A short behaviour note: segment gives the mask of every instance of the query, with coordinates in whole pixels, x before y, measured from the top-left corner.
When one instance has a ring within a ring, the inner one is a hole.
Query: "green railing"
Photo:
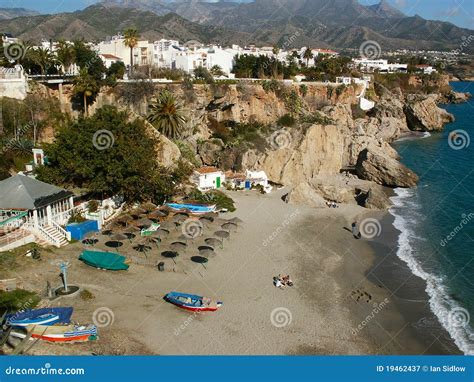
[[[0,222],[0,227],[4,226],[10,223],[20,219],[28,215],[28,212],[20,211],[10,211],[10,210],[7,212],[12,213],[16,213],[17,215],[11,217],[5,220],[1,221]],[[2,214],[3,213],[8,211],[0,210],[0,218]]]

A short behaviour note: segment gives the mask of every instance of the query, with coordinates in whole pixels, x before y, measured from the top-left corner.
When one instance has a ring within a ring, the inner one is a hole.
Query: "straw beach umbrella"
[[[165,258],[171,258],[176,265],[176,263],[175,258],[179,256],[179,253],[174,251],[166,251],[161,253],[161,256]]]
[[[223,245],[221,240],[214,238],[207,238],[206,240],[205,238],[205,243],[212,247],[215,247],[220,246],[222,248]]]
[[[180,241],[171,243],[170,248],[174,251],[185,251],[187,247],[187,244],[183,242],[178,242]]]
[[[209,260],[205,257],[201,256],[193,256],[192,258],[191,256],[191,261],[195,263],[200,264],[206,269],[207,269],[205,265],[206,264],[207,264]]]

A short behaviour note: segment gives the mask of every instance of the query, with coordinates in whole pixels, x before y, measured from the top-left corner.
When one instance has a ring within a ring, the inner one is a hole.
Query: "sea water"
[[[474,354],[474,100],[472,97],[467,103],[448,105],[444,107],[456,117],[456,121],[446,126],[444,132],[427,134],[420,139],[399,141],[394,145],[401,156],[402,162],[417,173],[420,177],[419,186],[414,189],[395,189],[396,195],[392,199],[394,206],[390,211],[395,218],[394,226],[400,230],[398,256],[407,263],[413,273],[425,280],[431,309],[462,351],[466,354]],[[474,83],[460,82],[451,84],[455,90],[474,94]]]

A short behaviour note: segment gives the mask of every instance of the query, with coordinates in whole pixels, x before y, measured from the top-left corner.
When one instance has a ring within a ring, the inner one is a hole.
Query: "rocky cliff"
[[[191,89],[175,84],[157,86],[156,93],[166,87],[178,97],[184,105],[188,118],[186,133],[182,138],[195,154],[193,161],[235,170],[264,169],[272,182],[294,187],[288,198],[289,202],[308,203],[314,206],[324,206],[327,200],[342,203],[355,203],[371,208],[386,208],[391,203],[383,191],[385,187],[414,187],[418,179],[414,173],[400,163],[397,152],[389,145],[402,135],[415,131],[438,131],[454,117],[436,105],[444,98],[438,94],[409,94],[398,88],[390,90],[381,85],[376,85],[373,99],[377,105],[366,114],[359,109],[357,96],[361,90],[358,86],[334,86],[310,84],[306,86],[282,84],[278,90],[265,89],[261,84],[241,83],[237,85],[196,85]],[[153,97],[145,97],[134,104],[125,104],[116,90],[110,90],[100,93],[91,109],[91,113],[103,105],[112,104],[132,109],[137,114],[146,115],[148,104]],[[222,133],[231,134],[236,125],[246,126],[250,129],[256,124],[265,125],[265,129],[258,131],[258,139],[266,141],[264,145],[257,145],[253,142],[227,141],[218,138]],[[177,146],[162,136],[157,152],[157,160],[166,165],[171,165],[180,155]],[[63,109],[73,113],[70,101],[70,89],[66,88],[61,93]],[[277,123],[280,118],[291,114],[296,122],[289,128]]]

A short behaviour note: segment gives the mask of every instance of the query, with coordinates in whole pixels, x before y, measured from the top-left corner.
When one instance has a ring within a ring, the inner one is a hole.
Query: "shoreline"
[[[368,279],[375,283],[383,281],[384,287],[391,296],[392,301],[401,314],[407,320],[407,325],[404,330],[408,336],[415,338],[423,351],[418,350],[412,354],[441,355],[463,354],[456,345],[454,340],[441,324],[438,318],[430,307],[430,297],[426,291],[427,284],[424,280],[414,274],[407,264],[398,256],[399,246],[398,242],[401,232],[394,225],[395,217],[388,211],[381,219],[382,229],[385,233],[383,240],[374,241],[370,243],[375,253],[375,260],[373,265],[367,273]]]

